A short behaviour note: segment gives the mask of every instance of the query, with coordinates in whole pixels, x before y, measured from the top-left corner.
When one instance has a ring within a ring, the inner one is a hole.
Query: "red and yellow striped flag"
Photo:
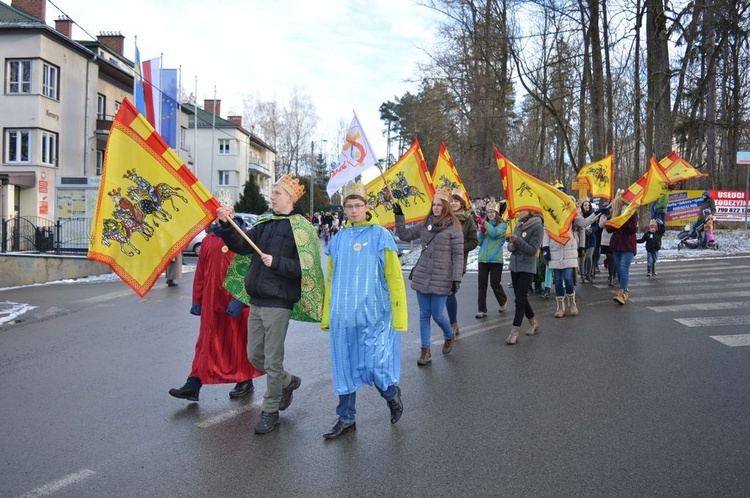
[[[691,165],[677,154],[674,150],[672,152],[659,161],[659,163],[666,177],[670,183],[676,183],[693,178],[710,176],[706,173],[702,173]]]
[[[545,228],[552,239],[562,244],[568,243],[570,227],[577,214],[576,204],[567,194],[523,171],[502,155],[496,147],[494,149],[507,201],[507,212],[511,218],[519,211],[525,210],[543,214]]]
[[[468,193],[452,160],[445,144],[441,142],[438,156],[432,176],[432,182],[435,188],[442,187],[446,187],[452,190],[458,188],[466,193],[466,202],[469,206],[471,202]]]
[[[646,173],[623,192],[622,196],[629,204],[622,214],[607,221],[606,225],[618,228],[622,226],[637,210],[641,206],[648,204],[657,200],[663,193],[668,192],[668,188],[670,183],[659,163],[652,157],[649,163],[649,168]]]
[[[214,220],[219,204],[127,98],[119,109],[110,131],[87,258],[98,261],[111,267],[115,273],[141,297],[147,293],[172,259],[181,252],[190,240]]]

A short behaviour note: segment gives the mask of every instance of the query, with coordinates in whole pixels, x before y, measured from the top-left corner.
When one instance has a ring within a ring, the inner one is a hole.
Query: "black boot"
[[[250,379],[245,381],[237,383],[233,390],[229,392],[229,397],[234,399],[243,397],[253,392],[254,388],[252,379]]]
[[[199,392],[202,384],[197,377],[189,377],[186,382],[181,388],[177,389],[174,388],[169,390],[169,394],[176,398],[185,399],[192,401],[199,401]]]
[[[324,439],[335,439],[339,437],[347,432],[352,431],[356,431],[356,422],[348,423],[343,422],[339,419],[336,423],[331,430],[323,435]]]
[[[400,387],[397,387],[397,393],[395,397],[391,400],[387,402],[391,415],[390,422],[393,424],[397,423],[401,416],[403,412],[403,404],[401,398],[401,392]]]

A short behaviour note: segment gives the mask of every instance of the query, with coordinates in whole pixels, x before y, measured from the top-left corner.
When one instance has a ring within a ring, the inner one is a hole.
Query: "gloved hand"
[[[232,300],[229,304],[226,313],[234,318],[239,318],[245,306],[245,304],[238,300]]]
[[[550,248],[547,246],[546,246],[542,248],[543,256],[546,261],[550,261],[551,259],[551,255]]]
[[[392,211],[394,215],[402,215],[404,214],[400,204],[396,203],[392,203]]]
[[[201,305],[197,303],[193,303],[190,310],[190,314],[198,316],[202,315],[201,314]]]
[[[455,294],[459,291],[461,282],[459,281],[453,281],[452,284],[451,291],[451,295]]]
[[[580,247],[579,247],[577,251],[578,258],[580,258],[584,257],[585,251],[585,249]]]
[[[608,215],[610,214],[610,210],[609,207],[601,207],[595,211],[595,214]]]
[[[479,225],[479,232],[481,233],[485,233],[486,231],[485,224],[483,223]]]

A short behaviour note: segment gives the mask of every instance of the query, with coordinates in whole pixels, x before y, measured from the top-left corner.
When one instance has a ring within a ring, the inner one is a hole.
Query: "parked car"
[[[204,230],[203,230],[197,234],[184,249],[183,252],[191,252],[198,256],[200,252],[201,245],[203,240],[208,233]]]
[[[235,213],[235,217],[240,217],[245,223],[244,229],[248,229],[252,227],[258,219],[259,215],[246,213]]]

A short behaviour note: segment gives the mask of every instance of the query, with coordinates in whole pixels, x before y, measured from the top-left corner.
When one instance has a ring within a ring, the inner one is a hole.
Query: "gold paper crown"
[[[345,199],[350,196],[358,196],[367,201],[367,194],[366,187],[362,183],[358,182],[350,182],[343,187],[343,198]]]
[[[279,186],[285,190],[293,197],[295,202],[304,194],[305,189],[304,185],[301,185],[298,179],[293,177],[288,174],[284,174],[275,184]]]
[[[465,191],[459,188],[454,188],[451,193],[452,196],[457,196],[462,198],[463,199],[467,198],[466,197]]]
[[[451,189],[448,187],[439,187],[436,189],[435,198],[437,198],[442,199],[448,202],[450,202],[451,196]]]
[[[489,202],[486,206],[486,211],[494,211],[497,213],[499,213],[499,204],[496,202]]]

